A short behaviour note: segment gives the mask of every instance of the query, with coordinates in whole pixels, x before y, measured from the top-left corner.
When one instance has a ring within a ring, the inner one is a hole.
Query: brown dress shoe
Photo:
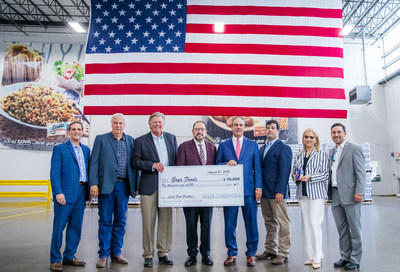
[[[261,260],[269,260],[274,259],[278,256],[277,255],[270,253],[269,253],[266,251],[265,250],[262,254],[256,255],[255,256],[256,259]]]
[[[247,256],[247,266],[255,266],[256,264],[256,262],[254,256]]]
[[[109,258],[99,258],[99,259],[96,265],[97,268],[105,268],[107,264],[107,259]]]
[[[62,263],[60,262],[54,262],[56,263],[51,263],[50,268],[52,271],[63,271]]]
[[[123,257],[121,256],[123,255],[119,255],[117,256],[112,256],[111,258],[112,262],[115,262],[121,264],[128,264],[128,260]]]
[[[278,255],[278,256],[270,262],[275,265],[280,265],[285,263],[288,259],[287,257],[282,256]]]
[[[224,266],[231,266],[235,264],[236,262],[236,256],[228,256],[224,262]]]
[[[75,258],[73,259],[67,260],[63,260],[62,264],[64,265],[75,266],[85,266],[86,263],[83,261],[79,261],[79,260]]]

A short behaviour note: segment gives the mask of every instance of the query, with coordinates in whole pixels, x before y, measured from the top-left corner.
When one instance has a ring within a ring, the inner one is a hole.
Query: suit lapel
[[[202,164],[199,153],[197,149],[196,144],[193,139],[191,142],[191,145],[189,146],[191,153],[194,153],[197,160],[199,164],[199,165],[203,165]],[[208,156],[208,153],[207,154]]]
[[[73,147],[71,142],[67,142],[67,147],[70,151],[71,152],[73,157],[76,162],[77,164],[78,162],[78,158],[77,160],[76,154]]]
[[[171,148],[174,148],[174,145],[172,141],[172,138],[169,137],[169,135],[163,132],[163,134],[166,145],[168,157],[169,164],[172,161],[171,154],[173,154],[173,150],[172,152]]]
[[[147,135],[147,138],[146,136],[149,145],[152,149],[154,154],[155,154],[159,162],[160,160],[160,159],[156,148],[153,140],[151,132],[150,131]],[[168,149],[168,144],[167,147]]]
[[[126,142],[127,148],[127,153],[128,159],[127,157],[128,163],[130,162],[131,150],[132,149],[133,151],[133,148],[131,148],[131,142],[129,138],[125,135]]]
[[[280,142],[279,138],[269,149],[267,152],[267,153],[264,158],[264,160],[266,160],[268,156],[272,154],[274,149],[278,147],[277,146],[281,143]]]
[[[108,137],[107,137],[109,141],[112,148],[114,154],[117,159],[117,152],[116,148],[115,139],[114,135],[110,132],[108,135]]]
[[[315,158],[316,154],[316,149],[314,148],[309,157],[309,160],[308,161],[310,162]]]
[[[247,137],[246,139],[243,135],[243,140],[241,148],[240,157],[237,159],[240,160],[245,154],[245,150],[247,147]]]
[[[215,156],[213,156],[214,154],[213,153],[212,144],[211,144],[207,142],[205,142],[207,157],[207,161],[206,159],[207,163],[205,163],[210,165],[214,164],[213,157]]]
[[[349,148],[349,144],[347,141],[343,148],[338,164],[338,168],[339,167],[344,157],[346,152],[347,152]]]
[[[233,138],[230,138],[227,140],[228,144],[227,142],[228,147],[231,151],[234,157],[237,158],[237,162],[239,160],[236,155],[236,154],[233,144]]]

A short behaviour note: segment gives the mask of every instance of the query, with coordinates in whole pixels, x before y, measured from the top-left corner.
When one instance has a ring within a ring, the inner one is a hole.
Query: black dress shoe
[[[213,261],[211,257],[208,255],[204,256],[203,255],[202,262],[202,263],[206,265],[211,266],[213,265]]]
[[[185,267],[189,267],[197,263],[197,260],[196,256],[189,256],[185,262]]]
[[[349,262],[343,259],[340,259],[340,260],[334,263],[334,267],[343,267],[349,263]]]
[[[344,270],[352,270],[359,269],[360,267],[360,265],[352,262],[349,262],[344,266]]]
[[[170,259],[169,258],[167,254],[166,256],[160,257],[159,258],[159,263],[162,264],[169,265],[173,265],[173,261]]]
[[[144,267],[153,267],[153,259],[151,258],[145,258],[144,263]]]

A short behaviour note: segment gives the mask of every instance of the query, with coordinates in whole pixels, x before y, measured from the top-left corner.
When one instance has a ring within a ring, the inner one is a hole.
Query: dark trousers
[[[86,186],[80,186],[79,195],[74,203],[68,203],[64,206],[54,201],[54,213],[53,230],[51,243],[50,260],[51,263],[60,262],[62,259],[60,250],[62,246],[63,235],[63,231],[66,227],[66,243],[63,255],[63,260],[69,260],[75,258],[75,254],[81,238],[81,230],[85,206],[85,202]]]
[[[120,255],[123,244],[123,240],[125,232],[126,218],[126,214],[129,198],[129,188],[128,182],[116,182],[113,192],[109,194],[100,194],[98,198],[99,224],[99,228],[98,235],[100,248],[98,252],[100,258],[107,258],[109,255],[114,256]]]
[[[197,227],[198,219],[200,219],[200,232],[201,236],[200,253],[204,256],[210,255],[210,232],[212,216],[213,208],[211,207],[185,207],[183,208],[186,220],[186,225],[187,251],[188,255],[193,257],[197,255],[199,251],[198,248],[198,240]]]

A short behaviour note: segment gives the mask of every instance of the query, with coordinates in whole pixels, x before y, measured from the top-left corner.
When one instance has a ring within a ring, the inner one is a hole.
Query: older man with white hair
[[[124,133],[125,125],[125,117],[122,113],[117,113],[112,116],[111,121],[112,132],[96,136],[93,146],[92,154],[89,167],[89,177],[90,193],[91,197],[98,197],[99,223],[98,238],[99,236],[99,259],[97,263],[97,268],[102,268],[106,267],[108,258],[111,254],[111,261],[127,265],[128,261],[121,254],[121,249],[123,245],[123,238],[125,233],[126,217],[126,213],[128,205],[129,195],[134,196],[138,186],[137,172],[132,165],[131,156],[134,146],[134,138]]]

